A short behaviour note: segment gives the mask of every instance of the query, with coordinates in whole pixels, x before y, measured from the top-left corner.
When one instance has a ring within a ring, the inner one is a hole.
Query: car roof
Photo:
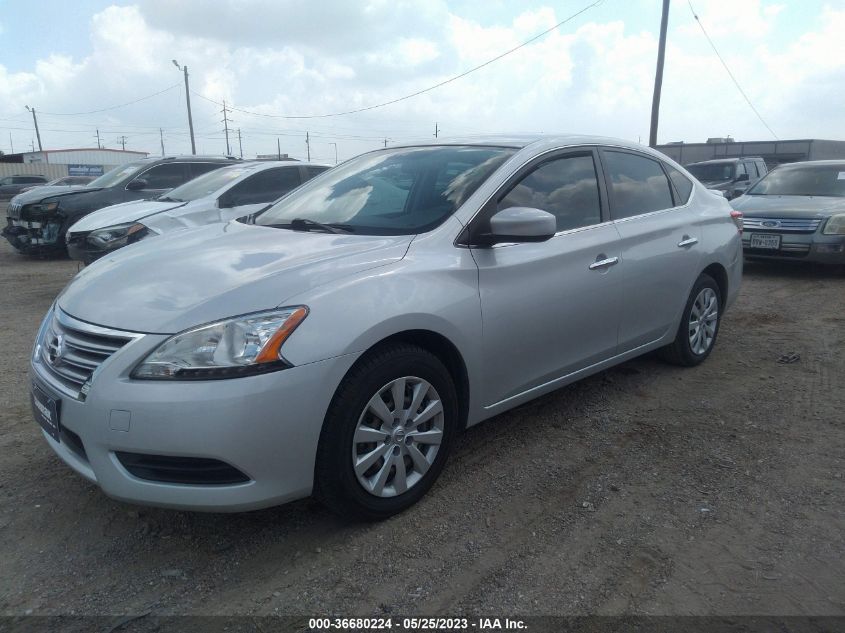
[[[214,155],[173,155],[175,156],[153,157],[142,158],[132,162],[152,163],[157,162],[225,162],[235,164],[240,164],[241,160],[234,156]]]
[[[811,167],[838,167],[845,170],[845,161],[841,160],[818,160],[816,161],[802,161],[790,163],[785,163],[778,165],[778,169],[793,168],[810,166]]]
[[[726,163],[730,163],[737,162],[741,160],[756,160],[763,161],[762,157],[758,156],[743,156],[741,157],[728,157],[716,159],[711,159],[703,161],[699,161],[692,163],[690,163],[686,166],[706,164]]]
[[[557,144],[562,146],[569,145],[592,144],[622,146],[640,150],[649,148],[641,144],[617,138],[592,135],[566,134],[547,134],[517,135],[501,134],[499,135],[480,135],[418,140],[390,146],[391,147],[405,147],[451,145],[505,147],[520,149],[535,144]]]

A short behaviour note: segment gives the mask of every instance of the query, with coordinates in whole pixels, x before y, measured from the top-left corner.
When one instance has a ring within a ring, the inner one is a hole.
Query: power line
[[[779,138],[763,118],[744,91],[741,86],[712,41],[691,3],[691,0],[687,0],[691,12],[701,30],[714,52],[725,69],[736,87],[749,106],[760,121],[777,141]]]
[[[232,107],[228,109],[251,115],[272,118],[295,119],[309,119],[335,117],[363,112],[380,108],[400,102],[423,94],[453,82],[479,70],[505,57],[530,44],[574,19],[589,10],[601,4],[604,0],[596,0],[588,5],[551,27],[503,53],[476,66],[436,84],[401,97],[384,102],[356,109],[334,113],[314,115],[286,115],[261,113]],[[196,96],[217,105],[222,104],[199,93],[192,91]]]
[[[155,93],[141,97],[137,99],[124,103],[100,109],[82,112],[68,113],[63,113],[45,112],[42,114],[46,114],[54,116],[74,116],[85,115],[103,112],[120,108],[152,98],[180,86],[180,82],[175,84]]]

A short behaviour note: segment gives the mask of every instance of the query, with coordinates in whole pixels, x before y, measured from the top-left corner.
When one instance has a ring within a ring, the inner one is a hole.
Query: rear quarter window
[[[677,194],[677,207],[686,204],[689,200],[693,186],[692,182],[683,174],[678,170],[664,163],[664,167],[668,174]]]

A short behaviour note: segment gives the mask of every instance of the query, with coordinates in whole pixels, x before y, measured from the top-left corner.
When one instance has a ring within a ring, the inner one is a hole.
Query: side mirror
[[[485,245],[507,242],[543,242],[554,236],[557,230],[557,222],[555,216],[540,209],[524,207],[511,207],[498,212],[490,218],[491,233],[480,236],[481,242]]]
[[[735,180],[736,182],[740,182],[749,181],[749,174],[745,173],[738,175]]]
[[[139,178],[131,181],[126,185],[126,189],[132,191],[137,191],[144,190],[148,188],[148,182],[144,179]]]

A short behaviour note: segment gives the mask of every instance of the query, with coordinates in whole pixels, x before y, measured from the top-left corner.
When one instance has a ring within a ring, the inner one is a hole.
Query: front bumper
[[[83,477],[97,484],[109,497],[138,504],[204,511],[243,511],[275,505],[310,495],[313,483],[314,463],[322,422],[335,389],[359,355],[353,354],[257,376],[225,380],[180,382],[132,380],[127,377],[137,361],[167,337],[160,335],[145,335],[131,342],[103,363],[96,372],[84,401],[61,392],[41,360],[31,360],[31,381],[52,398],[61,400],[59,419],[63,432],[58,442],[44,432],[45,439],[57,455]],[[118,453],[219,460],[245,474],[247,482],[228,484],[202,484],[166,483],[132,475],[120,460]]]
[[[825,264],[845,264],[845,235],[825,235],[819,232],[811,233],[777,233],[781,237],[779,249],[762,249],[750,247],[751,236],[755,234],[764,234],[771,235],[776,233],[770,231],[758,231],[745,229],[743,233],[743,255],[748,258],[788,261],[800,261]]]
[[[65,249],[64,241],[61,237],[59,224],[50,227],[46,231],[41,222],[31,222],[7,217],[7,222],[0,233],[18,252],[29,254],[52,254],[63,253]]]

